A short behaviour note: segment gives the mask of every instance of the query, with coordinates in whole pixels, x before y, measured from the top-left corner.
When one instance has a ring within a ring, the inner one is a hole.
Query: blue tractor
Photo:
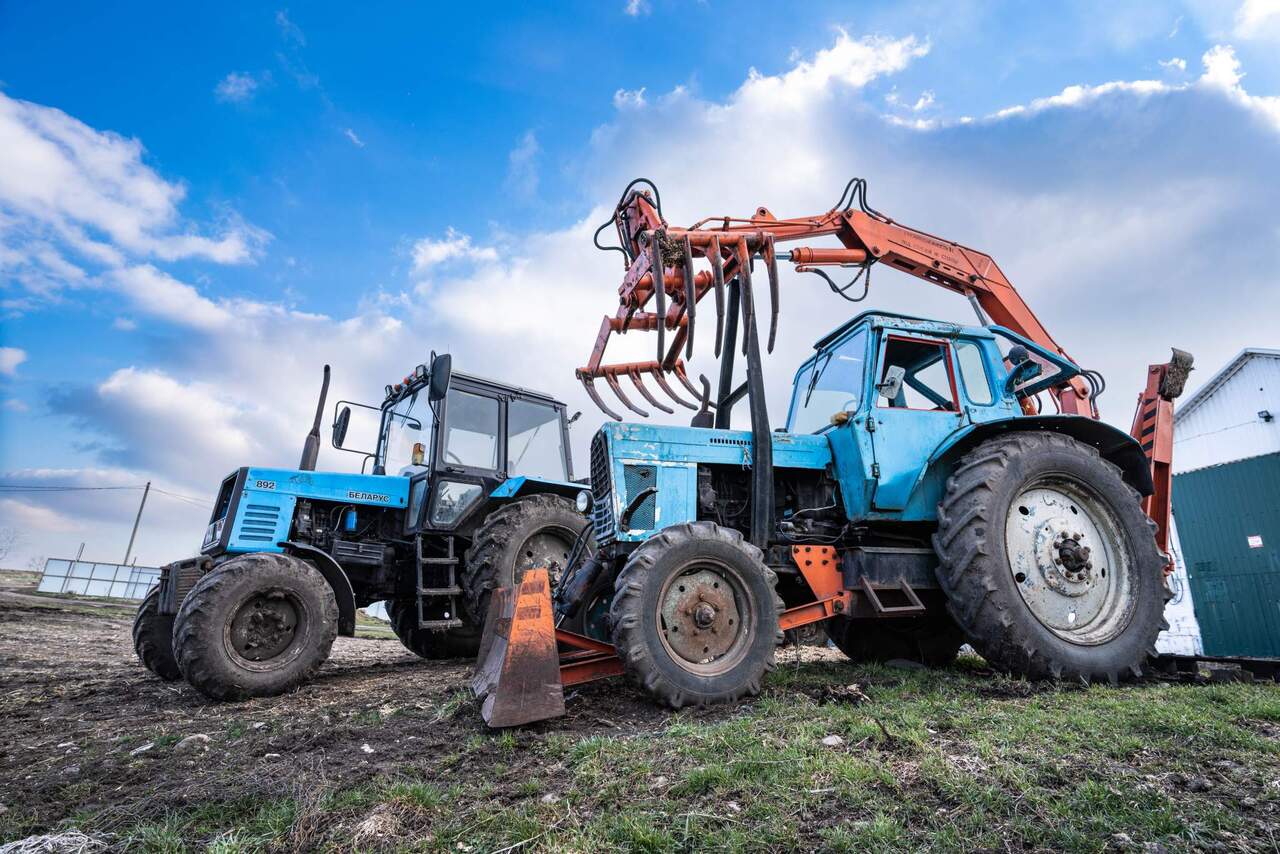
[[[379,426],[373,449],[365,453],[361,473],[315,472],[330,371],[327,366],[316,417],[297,468],[242,467],[223,480],[197,556],[170,563],[139,609],[133,631],[138,658],[156,675],[169,680],[182,678],[211,698],[230,699],[279,694],[309,678],[325,660],[337,635],[354,635],[357,609],[384,600],[393,629],[406,647],[424,658],[475,656],[491,590],[513,582],[530,565],[565,564],[586,523],[574,506],[583,484],[573,482],[565,405],[543,394],[451,371],[451,357],[441,354],[389,387],[380,406],[336,403],[331,444],[345,451],[353,407],[376,412]]]
[[[817,216],[780,220],[763,207],[747,218],[713,217],[685,230],[666,225],[656,188],[638,181],[626,190],[613,217],[627,268],[616,315],[606,317],[591,358],[576,375],[609,416],[594,383],[604,380],[626,408],[647,415],[621,388],[625,378],[649,404],[670,413],[677,404],[695,410],[690,427],[608,422],[591,441],[591,516],[598,550],[567,570],[554,598],[557,614],[611,639],[622,672],[671,707],[735,700],[758,691],[785,631],[820,622],[836,646],[854,660],[908,659],[945,665],[967,641],[995,667],[1032,678],[1115,681],[1142,674],[1163,624],[1172,400],[1180,394],[1192,359],[1178,350],[1172,363],[1152,366],[1131,435],[1098,420],[1095,402],[1104,386],[1100,375],[1082,369],[1058,347],[988,255],[895,223],[865,204],[865,183],[854,180],[833,209]],[[859,302],[873,265],[895,268],[968,297],[981,322],[971,326],[882,312],[860,313],[821,338],[796,373],[783,426],[771,431],[759,356],[773,345],[779,299],[778,262],[820,275],[840,297]],[[718,391],[688,381],[687,364],[702,296],[715,295],[715,354],[720,357]],[[607,364],[602,357],[611,335],[640,330],[660,333],[654,361]],[[777,250],[776,242],[833,234],[842,246]],[[766,346],[758,306],[766,279],[772,300]],[[731,429],[731,412],[740,401],[749,409],[750,429]],[[822,268],[853,267],[854,281],[838,285]],[[665,405],[642,382],[649,375],[674,399]],[[556,638],[585,649],[590,645],[562,631]],[[563,659],[561,678],[582,681]],[[733,365],[739,354],[746,362],[741,383]],[[701,400],[670,392],[677,383]]]

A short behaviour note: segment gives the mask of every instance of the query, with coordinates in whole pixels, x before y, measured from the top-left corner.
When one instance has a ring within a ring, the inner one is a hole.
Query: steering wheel
[[[461,459],[451,450],[446,450],[445,453],[446,460],[450,459],[460,465],[465,465]]]

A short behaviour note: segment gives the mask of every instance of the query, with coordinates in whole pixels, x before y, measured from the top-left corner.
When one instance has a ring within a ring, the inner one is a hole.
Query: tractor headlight
[[[586,490],[582,490],[577,494],[575,502],[577,511],[585,515],[590,510],[592,497],[590,492]]]

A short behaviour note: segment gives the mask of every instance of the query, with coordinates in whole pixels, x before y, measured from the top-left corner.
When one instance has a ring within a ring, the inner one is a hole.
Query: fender
[[[559,495],[572,499],[580,492],[590,489],[587,484],[545,479],[523,476],[517,476],[506,480],[490,493],[490,499],[510,499],[530,494],[543,494],[547,493]]]
[[[309,561],[323,575],[333,589],[337,603],[339,616],[338,623],[338,633],[343,636],[354,637],[356,621],[356,607],[352,587],[349,580],[339,564],[327,553],[311,545],[290,541],[278,543],[287,554]]]
[[[1132,436],[1104,422],[1077,415],[1039,415],[1035,416],[1015,416],[974,425],[971,429],[959,433],[935,450],[925,471],[932,472],[940,461],[954,459],[992,436],[1011,431],[1051,431],[1061,433],[1096,448],[1102,457],[1120,468],[1125,480],[1143,496],[1151,495],[1154,490],[1149,465],[1140,445]]]

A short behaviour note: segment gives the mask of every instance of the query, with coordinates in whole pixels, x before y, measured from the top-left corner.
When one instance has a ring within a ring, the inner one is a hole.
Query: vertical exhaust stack
[[[317,463],[320,446],[320,427],[328,392],[330,377],[330,366],[325,364],[323,372],[323,380],[313,425],[305,440],[300,463],[299,470],[306,471],[314,471]]]

